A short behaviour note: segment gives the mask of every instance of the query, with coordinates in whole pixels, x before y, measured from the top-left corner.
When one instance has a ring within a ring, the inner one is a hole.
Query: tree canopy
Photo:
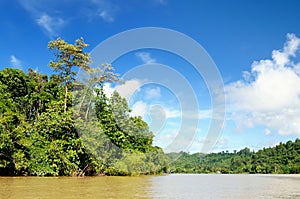
[[[281,143],[274,147],[264,148],[255,152],[251,151],[247,147],[237,152],[235,150],[233,153],[225,152],[206,154],[194,153],[196,154],[189,154],[182,151],[180,154],[174,153],[167,154],[170,162],[170,172],[173,173],[261,173],[268,174],[279,173],[290,174],[300,173],[300,139],[296,139],[295,141],[289,141],[286,143]],[[180,157],[177,160],[176,157]]]

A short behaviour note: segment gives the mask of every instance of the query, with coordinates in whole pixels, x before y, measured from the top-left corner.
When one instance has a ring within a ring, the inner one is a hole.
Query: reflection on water
[[[0,177],[0,198],[57,198],[61,199],[68,198],[300,198],[300,175],[222,175],[212,174],[194,175],[189,175],[146,176],[142,177],[87,177],[83,178],[63,177],[56,178],[52,177]]]

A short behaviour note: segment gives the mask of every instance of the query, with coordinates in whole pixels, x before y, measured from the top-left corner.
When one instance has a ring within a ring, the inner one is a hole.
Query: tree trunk
[[[68,93],[68,86],[66,82],[65,92],[65,96],[64,105],[64,113],[66,113],[67,107],[67,99],[68,95],[67,97]]]
[[[89,111],[91,104],[92,99],[90,98],[87,108],[85,116],[85,121],[87,124],[87,122]]]

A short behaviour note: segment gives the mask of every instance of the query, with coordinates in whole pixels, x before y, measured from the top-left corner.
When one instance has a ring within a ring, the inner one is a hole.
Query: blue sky
[[[50,74],[51,70],[47,65],[52,58],[51,52],[47,50],[47,44],[50,40],[59,37],[71,42],[80,37],[84,37],[85,41],[91,45],[86,50],[91,51],[101,42],[118,33],[135,28],[150,27],[160,27],[175,30],[184,34],[198,42],[207,52],[215,63],[223,79],[226,98],[226,117],[223,129],[213,151],[240,149],[247,146],[254,150],[264,147],[268,147],[300,136],[300,103],[299,96],[300,70],[299,57],[300,41],[299,10],[300,2],[296,0],[275,1],[259,0],[244,1],[200,0],[183,1],[159,0],[133,0],[129,1],[113,0],[27,0],[0,1],[0,68],[10,67],[19,68],[26,70],[30,67],[44,73]],[[155,143],[163,147],[171,143],[178,133],[182,119],[178,94],[171,89],[154,83],[145,85],[142,79],[128,79],[126,84],[121,86],[107,85],[107,92],[117,89],[123,96],[127,97],[133,110],[133,115],[142,115],[156,134]],[[195,129],[195,139],[191,141],[189,147],[182,148],[191,152],[200,151],[211,121],[211,101],[209,92],[203,79],[187,61],[171,53],[155,49],[143,49],[131,52],[118,58],[113,64],[117,72],[123,75],[133,68],[142,64],[164,64],[179,72],[190,83],[198,101],[199,109],[199,124]]]

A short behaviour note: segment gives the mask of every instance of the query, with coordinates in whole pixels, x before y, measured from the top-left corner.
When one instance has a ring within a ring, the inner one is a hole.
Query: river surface
[[[37,198],[53,199],[92,198],[163,198],[180,198],[184,199],[193,198],[236,198],[240,199],[245,198],[260,198],[264,199],[273,198],[300,198],[300,175],[250,175],[244,174],[233,175],[211,174],[172,174],[174,175],[158,176],[126,177],[84,177],[80,178],[72,177],[0,177],[0,199],[16,198],[24,199],[28,198],[32,199]]]

